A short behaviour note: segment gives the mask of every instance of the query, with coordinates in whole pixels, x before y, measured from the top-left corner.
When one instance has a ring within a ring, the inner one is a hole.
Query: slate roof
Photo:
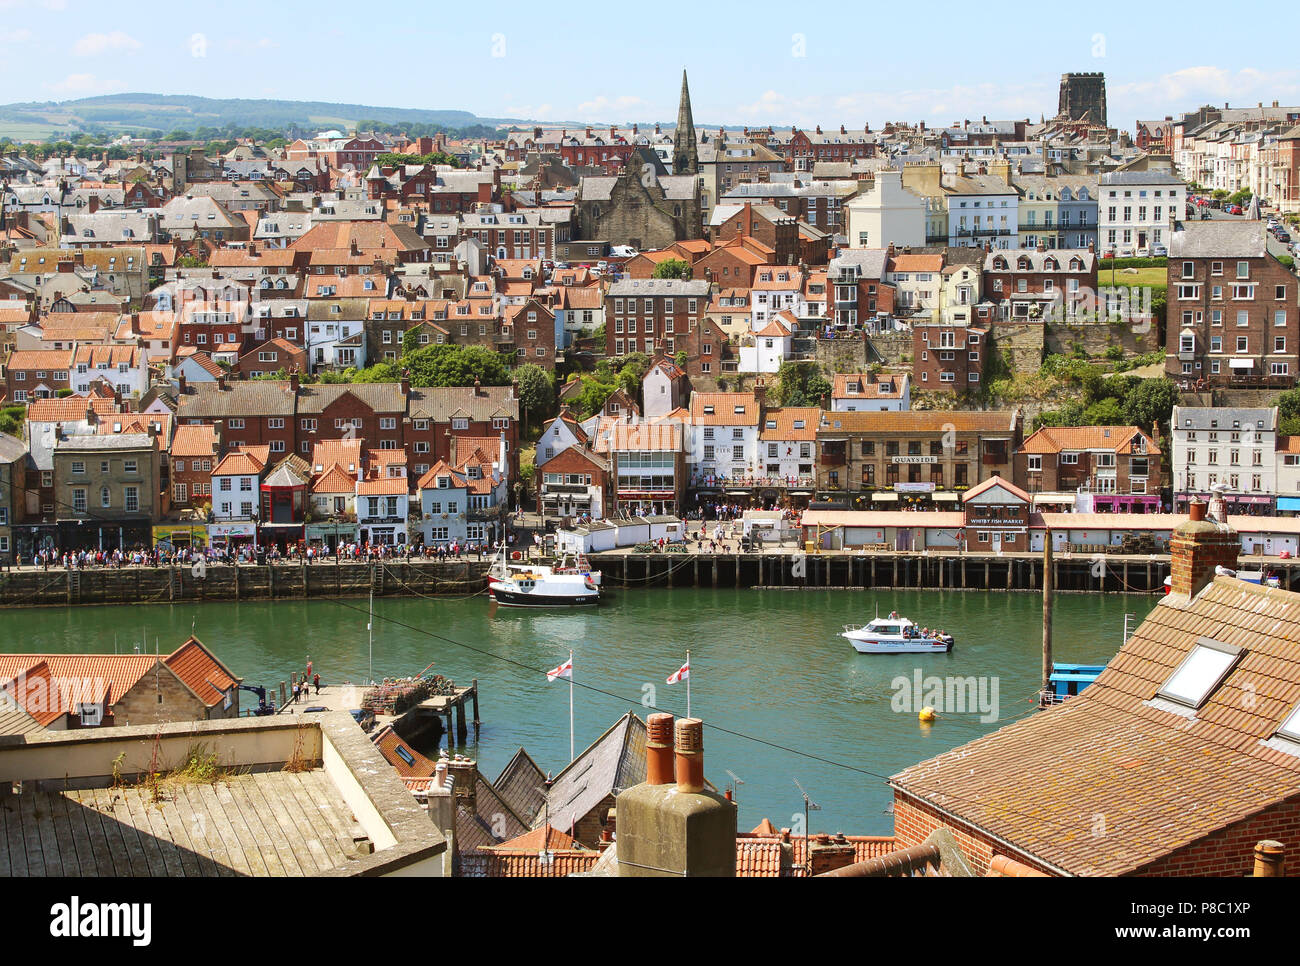
[[[216,383],[191,384],[179,399],[177,417],[182,422],[194,419],[227,419],[231,417],[294,416],[294,401],[287,381],[271,380],[229,381],[225,389],[220,389]]]
[[[1169,258],[1218,258],[1222,259],[1263,257],[1267,251],[1267,234],[1264,222],[1232,219],[1180,223],[1181,227],[1169,236]]]
[[[526,751],[521,747],[507,764],[493,784],[497,791],[525,821],[531,823],[543,809],[545,802],[545,774]]]
[[[551,823],[560,829],[570,830],[606,798],[645,780],[646,768],[646,725],[638,716],[629,712],[622,717],[556,776],[547,796],[547,810]]]
[[[495,387],[487,386],[475,391],[474,387],[442,387],[412,388],[410,394],[410,418],[428,419],[438,422],[447,422],[454,416],[463,416],[475,422],[488,421],[495,417],[519,418],[519,404],[510,386]]]

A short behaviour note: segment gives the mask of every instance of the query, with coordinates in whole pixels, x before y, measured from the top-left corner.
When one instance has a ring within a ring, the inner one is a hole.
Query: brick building
[[[1022,441],[1022,420],[1019,410],[1008,412],[916,412],[824,412],[818,430],[817,491],[829,498],[858,494],[870,502],[897,502],[899,493],[921,498],[942,490],[965,490],[995,475],[1012,478],[1013,456]]]
[[[950,829],[977,875],[987,872],[995,857],[1007,856],[1049,875],[1243,876],[1251,873],[1255,844],[1275,839],[1290,853],[1300,846],[1300,809],[1294,791],[1300,775],[1300,665],[1288,629],[1297,595],[1215,574],[1216,566],[1235,568],[1240,537],[1229,528],[1206,519],[1200,502],[1171,538],[1172,586],[1096,680],[1062,707],[1039,713],[892,776],[897,846],[915,846],[937,827]]]
[[[1185,385],[1218,388],[1286,388],[1293,385],[1300,370],[1300,312],[1297,308],[1297,278],[1268,251],[1266,226],[1261,221],[1215,220],[1183,224],[1171,237],[1168,270],[1166,373]]]
[[[207,425],[186,425],[177,427],[170,449],[171,470],[170,475],[171,491],[171,507],[173,511],[185,510],[211,500],[211,475],[215,464],[220,457],[220,440],[213,426]]]
[[[988,346],[988,329],[970,325],[941,323],[917,322],[912,327],[913,380],[918,390],[945,391],[958,394],[977,390],[981,387]]]
[[[966,550],[979,553],[1025,552],[1029,550],[1029,519],[1031,508],[1031,498],[1029,494],[1000,476],[993,476],[962,494],[962,501],[965,523],[963,544]]]
[[[613,283],[605,293],[606,351],[610,357],[619,357],[632,352],[643,352],[652,356],[661,351],[672,357],[678,350],[678,342],[687,336],[703,316],[709,305],[710,282],[702,280],[683,281],[672,279],[626,280]]]
[[[1029,492],[1071,494],[1081,490],[1089,493],[1095,510],[1158,512],[1161,508],[1161,490],[1165,483],[1162,473],[1162,455],[1156,439],[1136,427],[1107,426],[1057,427],[1044,426],[1027,438],[1015,456],[1015,482]]]
[[[739,205],[723,203],[716,207],[710,229],[710,237],[715,243],[726,242],[750,236],[774,251],[773,264],[790,265],[798,263],[800,251],[798,221],[796,217],[772,205],[756,204],[747,201]]]
[[[1094,311],[1097,286],[1097,266],[1094,250],[1047,250],[1041,247],[1034,251],[1007,252],[999,251],[986,254],[983,267],[983,297],[994,304],[997,321],[1045,319],[1057,305],[1057,318],[1063,320]]]

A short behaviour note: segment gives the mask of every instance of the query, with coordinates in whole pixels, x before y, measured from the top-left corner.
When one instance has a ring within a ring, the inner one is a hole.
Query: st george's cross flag
[[[568,678],[572,679],[573,665],[571,657],[569,660],[547,673],[548,682],[552,682],[559,678]]]
[[[690,673],[690,666],[689,660],[666,679],[666,684],[676,684],[689,679]]]

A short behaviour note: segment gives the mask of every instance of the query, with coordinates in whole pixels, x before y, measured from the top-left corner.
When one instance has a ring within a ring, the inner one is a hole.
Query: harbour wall
[[[360,597],[433,597],[445,599],[485,596],[489,561],[395,561],[346,563],[208,565],[201,577],[188,567],[137,567],[75,571],[27,569],[0,573],[0,607],[52,606]],[[602,572],[604,589],[621,592],[647,587],[755,588],[788,590],[821,589],[915,589],[1041,592],[1044,560],[1039,554],[914,553],[875,552],[699,554],[606,552],[590,555],[591,565]],[[1052,562],[1056,592],[1160,594],[1170,570],[1168,555],[1057,555]],[[1267,567],[1279,573],[1284,589],[1300,589],[1300,561],[1242,558],[1243,569]]]

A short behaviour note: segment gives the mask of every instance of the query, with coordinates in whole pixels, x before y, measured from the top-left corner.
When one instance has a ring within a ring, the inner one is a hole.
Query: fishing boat
[[[1040,705],[1044,707],[1062,703],[1069,698],[1076,696],[1096,679],[1105,669],[1105,665],[1090,665],[1054,662],[1047,687],[1040,696]]]
[[[600,598],[599,573],[580,572],[574,564],[563,569],[533,564],[508,564],[503,551],[494,563],[488,575],[489,596],[501,606],[586,606],[598,604]]]
[[[844,625],[842,636],[850,642],[858,653],[869,654],[946,652],[953,648],[954,640],[951,635],[938,631],[920,628],[912,621],[893,612],[886,618],[877,617],[865,625]]]
[[[573,555],[565,553],[560,558],[555,567],[551,569],[554,574],[582,574],[590,577],[596,586],[601,587],[601,571],[592,569],[585,555],[580,553]]]

